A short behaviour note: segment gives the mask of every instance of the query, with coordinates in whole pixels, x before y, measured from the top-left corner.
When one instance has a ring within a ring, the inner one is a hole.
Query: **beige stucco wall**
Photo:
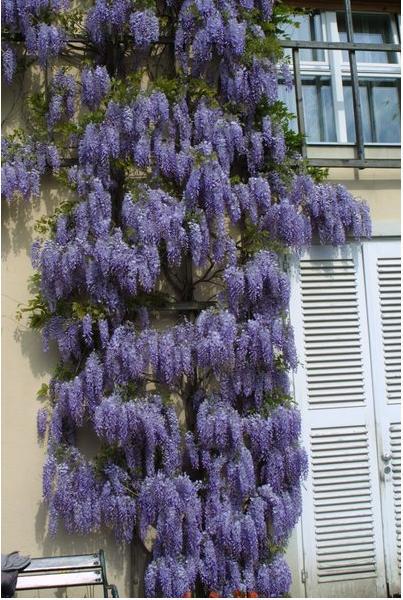
[[[10,208],[3,202],[2,211],[2,456],[2,553],[16,550],[34,557],[52,555],[91,553],[101,548],[105,549],[109,581],[117,585],[122,597],[130,596],[130,548],[115,542],[112,535],[70,536],[60,533],[52,540],[47,534],[47,511],[42,499],[42,487],[41,476],[46,447],[38,445],[36,430],[36,414],[40,405],[35,394],[43,382],[47,383],[58,358],[54,355],[43,353],[39,334],[28,329],[25,322],[16,322],[16,312],[19,304],[25,305],[30,297],[28,279],[32,273],[30,249],[35,236],[34,225],[37,219],[45,214],[51,214],[62,192],[52,181],[44,184],[41,199],[32,203],[16,202]],[[2,98],[3,134],[7,133],[24,122],[24,102],[26,90],[36,83],[37,73],[27,73],[24,78],[16,81]],[[75,588],[69,591],[69,597],[88,597],[101,594],[101,590]],[[19,595],[27,597],[39,596],[36,591]],[[41,597],[49,597],[53,592],[41,592]]]
[[[51,211],[51,202],[47,199],[18,211],[3,207],[2,250],[3,267],[2,274],[2,510],[2,552],[20,551],[35,556],[90,553],[102,547],[106,553],[109,580],[117,584],[122,596],[129,596],[129,549],[115,542],[111,536],[95,535],[83,537],[59,534],[52,540],[47,534],[47,512],[41,498],[41,473],[46,449],[38,444],[36,434],[36,412],[40,405],[36,398],[36,392],[43,381],[48,381],[56,360],[54,355],[43,354],[39,335],[16,322],[15,315],[19,303],[25,304],[30,299],[26,281],[32,272],[29,254],[33,236],[33,223],[40,214]],[[71,595],[88,596],[88,590],[71,590]]]
[[[39,335],[27,329],[24,323],[17,323],[15,316],[18,305],[26,303],[30,297],[27,282],[32,272],[29,254],[34,235],[34,222],[43,214],[51,214],[60,192],[53,185],[47,186],[40,201],[24,205],[21,201],[10,208],[4,205],[2,216],[2,392],[2,553],[16,550],[36,556],[94,552],[101,547],[105,549],[110,582],[117,583],[122,598],[130,595],[130,566],[129,549],[115,542],[110,536],[96,535],[83,537],[60,534],[51,540],[46,533],[46,509],[41,500],[41,472],[46,449],[38,445],[36,435],[36,414],[39,404],[35,395],[42,383],[48,381],[57,357],[43,354]],[[374,235],[398,235],[400,220],[400,197],[399,174],[397,170],[377,170],[333,169],[330,173],[331,180],[344,183],[356,195],[366,199],[370,203],[374,224]],[[305,594],[300,581],[300,568],[298,549],[298,536],[295,532],[289,544],[288,557],[294,576],[292,597],[300,597]],[[5,99],[4,114],[8,115],[8,124],[11,128],[18,123],[21,115],[11,108],[15,100],[21,98],[18,84]],[[76,592],[76,597],[88,595],[88,590]],[[74,596],[74,590],[68,594]]]
[[[401,201],[400,169],[366,169],[362,170],[354,169],[331,169],[329,172],[329,180],[335,183],[343,183],[354,195],[364,199],[368,204],[370,208],[373,225],[373,236],[393,236],[400,235]]]

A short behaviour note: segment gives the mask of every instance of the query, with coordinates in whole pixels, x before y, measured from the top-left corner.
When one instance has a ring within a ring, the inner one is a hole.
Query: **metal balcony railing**
[[[351,0],[344,0],[344,8],[346,24],[347,42],[303,41],[280,40],[281,47],[292,49],[297,118],[299,132],[305,140],[306,130],[304,116],[300,57],[299,53],[301,49],[343,50],[348,52],[349,57],[356,139],[354,146],[355,150],[355,158],[321,158],[309,159],[309,163],[313,166],[326,167],[353,167],[361,169],[366,168],[400,168],[401,163],[400,159],[381,158],[377,159],[366,158],[365,151],[358,73],[356,55],[356,51],[369,51],[400,52],[401,48],[399,44],[354,43],[353,38],[353,22],[351,4]],[[307,158],[307,145],[304,140],[301,150],[303,158]]]

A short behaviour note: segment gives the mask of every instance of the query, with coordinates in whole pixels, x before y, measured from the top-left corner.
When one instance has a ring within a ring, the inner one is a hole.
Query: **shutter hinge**
[[[301,579],[302,583],[306,583],[308,575],[307,574],[306,570],[304,569],[302,569],[301,572]]]

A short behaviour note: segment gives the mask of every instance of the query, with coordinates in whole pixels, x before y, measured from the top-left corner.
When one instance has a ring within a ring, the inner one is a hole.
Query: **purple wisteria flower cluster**
[[[146,9],[142,11],[135,10],[133,4],[130,0],[96,0],[93,7],[89,9],[85,24],[87,31],[92,42],[100,46],[104,46],[109,40],[111,35],[119,35],[127,28],[131,35],[131,42],[137,48],[146,48],[152,43],[158,41],[159,35],[159,21],[154,12],[150,9]]]
[[[292,577],[283,555],[287,540],[301,513],[300,483],[307,471],[307,457],[300,445],[300,417],[290,398],[290,372],[298,366],[289,312],[290,282],[286,267],[288,255],[297,254],[317,236],[321,243],[339,245],[350,237],[369,237],[371,230],[368,208],[341,187],[315,182],[302,163],[295,166],[295,150],[289,148],[286,128],[277,110],[278,56],[271,51],[272,16],[281,19],[272,0],[175,0],[137,5],[130,0],[96,0],[83,12],[80,39],[70,44],[61,23],[78,25],[67,0],[2,0],[3,25],[13,38],[22,37],[28,53],[48,75],[42,135],[22,138],[12,137],[3,142],[3,194],[8,201],[39,196],[42,175],[56,173],[75,194],[56,209],[46,234],[34,242],[32,253],[37,285],[44,350],[55,347],[61,360],[48,388],[47,404],[38,412],[37,434],[48,443],[43,476],[44,497],[48,503],[51,534],[63,525],[68,532],[89,533],[107,525],[124,543],[142,542],[150,554],[143,580],[147,597],[223,596],[277,597],[286,596]],[[53,62],[58,55],[78,52],[87,51],[87,61],[80,73]],[[17,66],[12,44],[3,51],[4,79],[10,83]],[[96,453],[90,457],[79,441],[88,428],[94,433]],[[286,65],[281,74],[291,86]]]
[[[76,83],[74,78],[60,70],[54,76],[52,80],[49,107],[47,118],[49,126],[53,127],[58,121],[64,117],[70,118],[75,114],[75,110]]]
[[[109,91],[111,83],[109,75],[105,66],[96,66],[94,69],[84,68],[81,74],[82,94],[82,103],[92,110],[97,108],[102,100]]]
[[[50,58],[58,56],[65,47],[66,41],[65,32],[60,26],[46,22],[46,16],[49,11],[56,15],[68,9],[70,5],[70,0],[1,0],[2,26],[12,37],[20,35],[24,38],[27,54],[37,58],[41,66],[46,66]],[[3,55],[4,73],[7,82],[11,82],[16,67],[10,68],[15,60],[15,52],[9,47]]]
[[[9,46],[4,46],[1,57],[2,59],[2,74],[6,83],[9,84],[11,83],[14,77],[16,71],[17,65],[16,57],[14,49]]]
[[[39,142],[29,138],[22,143],[16,140],[2,140],[2,159],[3,161],[1,175],[2,181],[2,194],[9,203],[16,197],[22,197],[26,202],[32,198],[40,196],[40,180],[41,176],[49,172],[58,172],[60,167],[60,156],[57,147],[52,143]]]

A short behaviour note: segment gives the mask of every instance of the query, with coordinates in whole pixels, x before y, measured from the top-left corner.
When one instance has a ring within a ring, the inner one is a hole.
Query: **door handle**
[[[392,470],[390,466],[388,465],[386,465],[381,471],[381,477],[382,481],[387,482],[392,480]]]
[[[384,452],[381,456],[381,458],[384,464],[381,468],[381,474],[380,472],[381,479],[383,482],[387,482],[392,480],[392,469],[389,463],[392,459],[392,454],[389,452]]]

